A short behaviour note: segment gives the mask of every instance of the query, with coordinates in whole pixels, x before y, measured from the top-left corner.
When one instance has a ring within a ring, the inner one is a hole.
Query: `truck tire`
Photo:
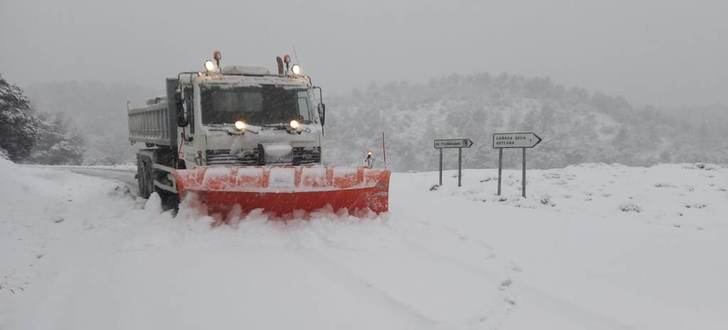
[[[137,174],[136,176],[139,189],[139,196],[148,200],[152,193],[156,192],[160,197],[163,210],[178,209],[179,198],[176,192],[171,192],[155,186],[155,180],[164,183],[168,173],[165,170],[154,168],[155,162],[161,162],[161,165],[169,166],[169,162],[174,163],[175,159],[170,160],[169,153],[163,149],[149,149],[145,150],[140,150],[137,154]]]
[[[139,191],[139,196],[143,198],[148,199],[151,194],[154,190],[154,185],[152,175],[152,160],[149,156],[141,154],[137,154],[137,179]]]
[[[159,195],[161,199],[162,210],[174,210],[175,212],[178,210],[180,201],[178,194],[167,191],[160,189],[156,190]]]

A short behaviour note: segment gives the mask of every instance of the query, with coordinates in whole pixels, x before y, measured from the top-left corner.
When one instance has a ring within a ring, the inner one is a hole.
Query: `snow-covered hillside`
[[[212,219],[183,206],[176,218],[159,208],[157,199],[139,200],[119,181],[81,175],[66,169],[19,166],[0,160],[0,296],[0,329],[343,329],[726,329],[728,321],[724,306],[728,306],[728,260],[721,255],[728,247],[728,169],[709,165],[663,165],[645,168],[590,164],[559,169],[529,172],[529,199],[520,199],[518,171],[505,171],[504,196],[495,196],[495,170],[465,170],[463,187],[458,189],[452,172],[447,172],[445,186],[432,190],[437,173],[393,174],[389,214],[361,220],[342,214],[315,213],[309,221],[271,222],[263,214],[252,214],[229,226],[211,227]],[[113,178],[124,170],[116,169]]]
[[[496,132],[534,131],[546,140],[539,147],[529,151],[532,168],[551,168],[586,162],[600,162],[647,165],[663,162],[700,162],[728,163],[728,139],[723,138],[728,123],[728,108],[721,106],[668,109],[634,106],[621,97],[564,86],[549,79],[505,74],[478,73],[434,78],[426,83],[411,83],[403,82],[372,85],[365,89],[330,97],[331,86],[324,86],[325,101],[328,105],[324,161],[333,164],[360,164],[369,149],[381,159],[381,135],[385,133],[389,166],[398,171],[437,169],[437,153],[432,147],[433,138],[470,137],[476,144],[462,155],[467,167],[490,167],[496,165],[497,153],[491,147],[491,135]],[[159,80],[156,90],[132,84],[66,81],[33,84],[25,88],[34,110],[65,116],[85,141],[84,164],[116,164],[135,161],[134,148],[120,141],[128,140],[127,100],[137,103],[163,93],[163,81]],[[519,155],[506,153],[504,161],[508,164],[519,164]],[[36,157],[32,162],[49,162],[48,157]],[[456,164],[455,157],[445,157],[449,166]]]
[[[688,108],[672,111],[632,105],[623,98],[577,88],[568,88],[545,78],[532,78],[515,75],[478,73],[463,75],[452,75],[414,84],[405,82],[376,85],[329,100],[327,116],[327,137],[324,141],[327,160],[335,164],[358,164],[368,149],[380,154],[382,132],[386,138],[390,167],[398,171],[437,170],[437,153],[432,144],[435,138],[469,137],[476,143],[462,155],[466,167],[496,167],[498,153],[492,149],[491,135],[498,132],[534,131],[545,139],[543,144],[529,151],[531,167],[554,168],[587,162],[600,162],[636,165],[651,165],[659,163],[698,162],[728,163],[728,141],[724,136],[728,121],[728,108],[717,106],[713,108]],[[519,164],[521,155],[506,153],[503,160],[507,164]],[[452,167],[457,163],[456,157],[445,157],[444,161]]]

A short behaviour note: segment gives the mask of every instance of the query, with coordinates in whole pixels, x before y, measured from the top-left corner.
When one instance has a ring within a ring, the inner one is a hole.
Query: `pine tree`
[[[0,148],[6,152],[9,159],[15,161],[19,161],[29,156],[38,135],[40,121],[34,117],[29,101],[23,94],[22,90],[18,87],[9,83],[0,76]]]
[[[37,142],[30,155],[27,161],[34,163],[58,165],[78,165],[82,163],[85,150],[85,140],[83,136],[73,130],[71,124],[63,115],[63,113],[58,113],[53,116],[43,115],[40,116],[41,122]]]
[[[43,114],[36,113],[31,106],[30,102],[21,89],[0,77],[0,153],[15,162],[21,161],[26,162],[48,164],[80,164],[83,159],[85,140],[79,133],[73,132],[69,122],[59,113],[53,117]]]

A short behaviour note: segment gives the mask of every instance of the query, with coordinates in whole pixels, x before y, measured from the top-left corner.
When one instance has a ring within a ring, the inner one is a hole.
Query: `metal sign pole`
[[[461,181],[462,163],[462,148],[458,148],[458,187],[461,187]]]
[[[441,147],[439,150],[439,185],[442,186],[442,181],[443,163],[443,150]]]
[[[503,148],[498,148],[499,152],[498,165],[498,186],[497,195],[499,196],[501,195],[502,169],[502,162],[503,152]]]
[[[433,145],[435,149],[439,149],[439,185],[442,186],[443,159],[443,148],[458,148],[458,187],[461,187],[462,183],[462,148],[469,148],[473,145],[473,141],[468,138],[459,138],[455,139],[435,139]]]
[[[522,197],[526,199],[526,148],[522,148]]]
[[[526,199],[526,169],[527,165],[526,160],[526,148],[532,148],[539,144],[542,140],[539,136],[532,132],[511,132],[509,133],[493,133],[493,148],[499,149],[499,168],[498,195],[502,194],[501,193],[502,158],[503,148],[522,148],[522,197]]]

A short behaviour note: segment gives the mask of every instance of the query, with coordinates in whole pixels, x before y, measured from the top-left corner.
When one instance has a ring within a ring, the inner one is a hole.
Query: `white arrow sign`
[[[533,132],[515,132],[513,133],[497,133],[493,134],[493,148],[532,148],[539,144],[543,140]]]
[[[461,138],[457,139],[434,139],[434,148],[438,149],[447,148],[469,148],[473,145],[473,141],[468,138]]]

